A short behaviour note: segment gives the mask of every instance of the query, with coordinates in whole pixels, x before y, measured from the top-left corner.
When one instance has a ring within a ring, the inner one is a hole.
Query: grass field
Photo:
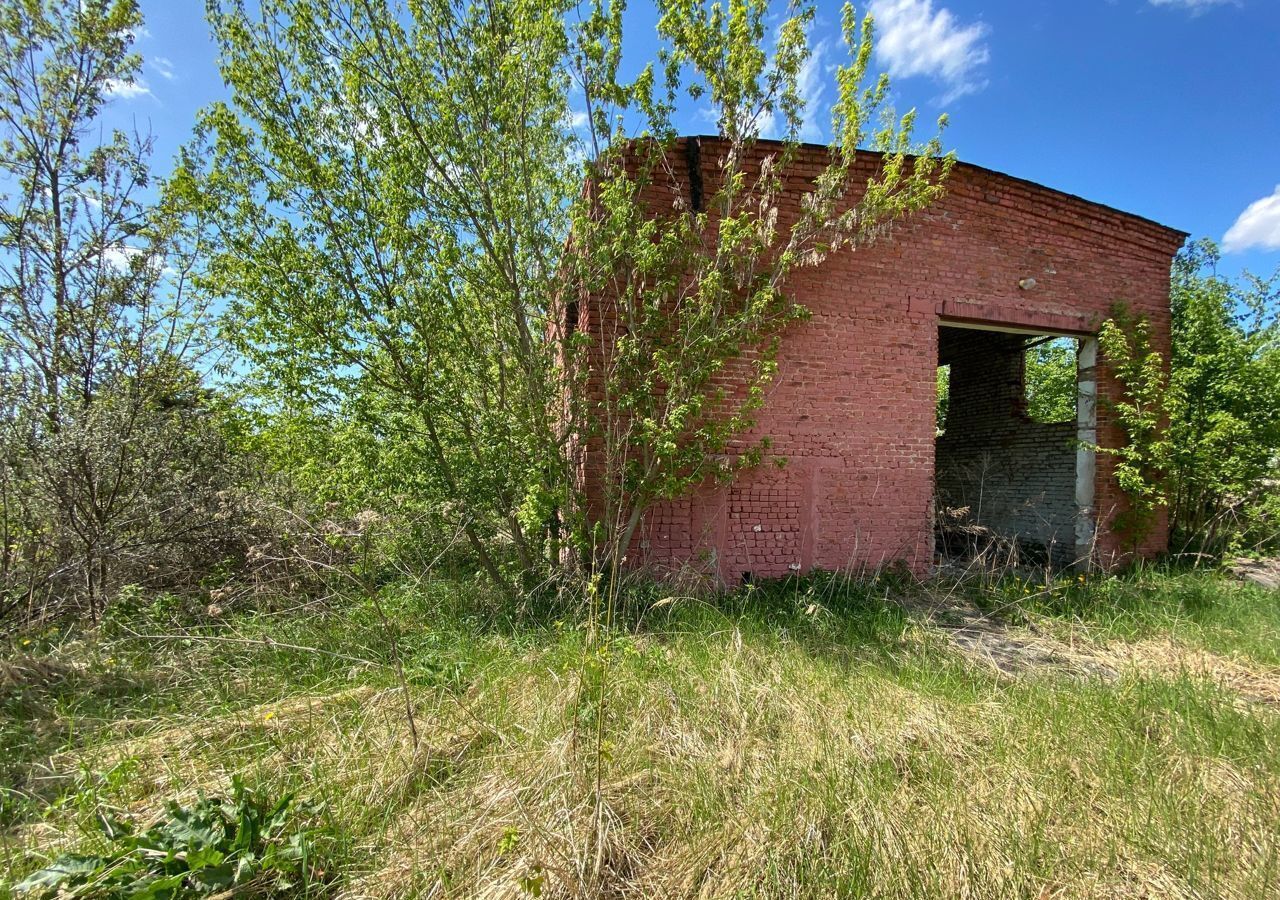
[[[814,578],[708,600],[654,597],[628,603],[612,632],[594,639],[568,611],[509,611],[457,581],[383,591],[388,627],[369,603],[193,619],[173,604],[125,609],[89,634],[53,629],[14,637],[0,675],[3,800],[0,881],[10,885],[64,851],[94,852],[103,846],[102,813],[145,825],[173,801],[229,792],[235,775],[268,797],[292,793],[306,802],[307,856],[301,894],[354,897],[1274,897],[1280,888],[1280,596],[1207,574],[1146,572],[1113,579],[949,585]],[[421,738],[414,749],[387,629],[394,628]],[[1015,664],[996,667],[983,655],[993,642],[1011,652]],[[985,628],[974,646],[953,617]]]

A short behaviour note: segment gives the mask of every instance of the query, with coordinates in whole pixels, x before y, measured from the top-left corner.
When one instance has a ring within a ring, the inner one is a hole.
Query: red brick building
[[[1035,546],[1061,566],[1085,557],[1104,566],[1124,557],[1128,545],[1108,527],[1124,505],[1108,456],[1079,448],[1080,440],[1114,447],[1121,437],[1107,421],[1105,398],[1117,389],[1101,366],[1095,367],[1097,330],[1117,300],[1150,319],[1155,346],[1168,358],[1170,261],[1187,236],[1155,222],[978,166],[956,164],[943,199],[895,227],[892,236],[865,248],[834,254],[817,268],[798,270],[788,287],[813,316],[787,334],[779,360],[779,372],[755,430],[787,464],[759,466],[728,485],[712,485],[652,510],[639,529],[633,556],[658,570],[691,567],[735,583],[745,576],[774,577],[797,571],[882,565],[899,559],[917,571],[929,570],[935,555],[934,503],[969,507],[971,520]],[[1077,350],[1079,398],[1074,422],[1034,422],[1026,414],[1022,368],[1027,345],[1048,336],[1071,338]],[[682,139],[671,180],[647,189],[658,215],[686,200],[691,187],[714,177],[723,144],[715,137]],[[805,147],[787,172],[782,217],[798,209],[799,199],[827,161],[826,147]],[[938,367],[950,366],[950,406],[941,435],[936,424]],[[1166,547],[1166,525],[1159,521],[1138,550],[1147,556]],[[864,153],[858,161],[858,179],[868,178],[880,160]],[[777,153],[777,145],[761,141],[754,153]]]

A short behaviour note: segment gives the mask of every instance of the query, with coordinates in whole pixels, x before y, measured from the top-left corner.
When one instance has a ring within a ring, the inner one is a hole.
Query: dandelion
[[[275,715],[275,711],[268,711],[263,718],[264,721],[270,721]]]

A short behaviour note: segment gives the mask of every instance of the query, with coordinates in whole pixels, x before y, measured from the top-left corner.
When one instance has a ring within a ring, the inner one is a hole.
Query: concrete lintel
[[[1047,328],[1014,326],[977,322],[970,320],[955,319],[944,316],[939,316],[939,324],[944,327],[1031,336],[1046,336],[1078,339],[1091,337],[1091,333],[1083,331],[1069,331]]]

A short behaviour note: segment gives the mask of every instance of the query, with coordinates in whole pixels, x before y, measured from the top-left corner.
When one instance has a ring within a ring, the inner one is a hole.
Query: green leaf
[[[47,891],[60,886],[68,881],[81,881],[97,873],[111,863],[103,857],[68,854],[60,857],[49,866],[31,874],[15,885],[15,890],[21,892]]]
[[[184,884],[185,876],[180,874],[155,877],[142,877],[125,886],[120,895],[135,900],[160,900],[177,896]]]
[[[189,870],[195,872],[206,868],[219,866],[227,856],[222,851],[214,847],[210,846],[187,852],[186,857],[186,863]]]

